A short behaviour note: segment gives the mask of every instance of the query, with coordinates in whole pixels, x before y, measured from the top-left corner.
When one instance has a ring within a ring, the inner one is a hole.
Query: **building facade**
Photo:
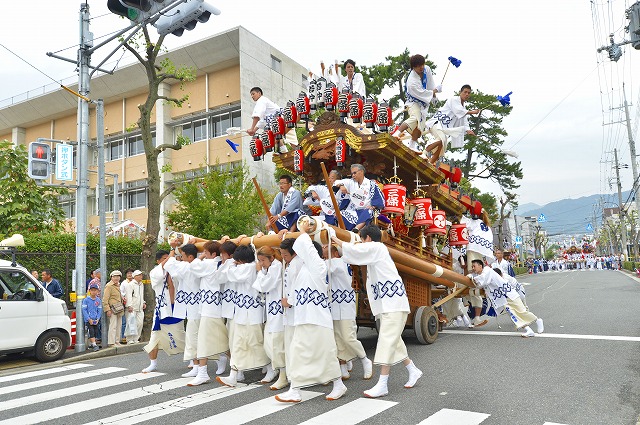
[[[172,143],[182,134],[193,142],[178,151],[166,150],[159,158],[160,166],[170,165],[162,175],[162,186],[166,187],[174,181],[191,179],[215,167],[248,166],[250,175],[267,188],[275,188],[273,173],[275,169],[269,153],[263,161],[253,161],[248,148],[250,137],[241,135],[229,136],[226,131],[229,127],[249,128],[252,122],[251,115],[254,105],[249,92],[254,85],[261,87],[265,95],[283,108],[288,100],[294,100],[300,91],[306,89],[307,69],[241,26],[166,53],[176,66],[188,66],[196,70],[196,80],[182,85],[174,80],[161,85],[160,95],[176,98],[190,96],[182,107],[174,107],[162,100],[157,101],[152,114],[152,125],[156,145]],[[146,161],[140,133],[135,124],[139,117],[138,105],[146,101],[148,84],[144,68],[137,62],[118,69],[112,75],[104,74],[91,79],[89,98],[104,100],[105,108],[104,122],[107,196],[107,221],[120,222],[129,220],[146,227],[147,205]],[[27,145],[38,138],[71,141],[77,140],[77,99],[62,88],[0,107],[0,138]],[[90,188],[87,202],[89,226],[97,227],[99,222],[96,195],[97,174],[90,171]],[[90,108],[90,135],[93,145],[89,150],[89,170],[97,170],[98,153],[95,145],[96,131],[95,108]],[[75,192],[61,202],[70,220],[75,219]],[[167,196],[162,205],[161,228],[166,229],[164,212],[172,209],[173,199]],[[226,142],[227,137],[240,145],[236,154]],[[60,183],[52,177],[48,183]],[[117,177],[117,189],[112,185]]]

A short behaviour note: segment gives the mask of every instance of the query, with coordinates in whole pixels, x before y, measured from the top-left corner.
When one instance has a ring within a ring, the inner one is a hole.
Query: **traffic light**
[[[108,0],[107,3],[108,9],[113,13],[126,18],[133,21],[137,20],[139,16],[139,9],[137,9],[132,7],[128,7],[125,3],[118,0]]]
[[[183,3],[170,11],[173,12],[159,17],[157,21],[153,24],[160,35],[166,35],[170,33],[177,36],[181,36],[185,29],[190,30],[194,29],[198,22],[206,23],[212,14],[217,15],[221,14],[220,10],[204,2],[204,0],[187,0]]]
[[[29,144],[28,157],[28,174],[30,178],[42,180],[49,178],[50,172],[51,148],[48,144],[40,142],[32,142]]]
[[[107,5],[109,10],[113,13],[127,18],[132,21],[140,23],[149,17],[154,15],[171,2],[167,0],[108,0]]]

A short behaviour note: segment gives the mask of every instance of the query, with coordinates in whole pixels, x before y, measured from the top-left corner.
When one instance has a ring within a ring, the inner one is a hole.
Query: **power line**
[[[44,72],[23,58],[1,43],[0,44],[1,48],[2,47],[15,56],[19,59],[21,60],[34,69],[53,81],[59,84],[61,84],[61,82],[60,81],[55,79]]]

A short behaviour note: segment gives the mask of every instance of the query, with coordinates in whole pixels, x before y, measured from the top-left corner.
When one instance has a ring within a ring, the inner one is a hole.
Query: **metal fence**
[[[62,285],[64,292],[63,298],[70,307],[72,304],[69,300],[69,293],[73,291],[73,271],[75,268],[75,253],[17,253],[16,258],[17,262],[29,271],[36,270],[41,273],[43,269],[50,269],[52,272],[52,277],[58,280]],[[119,254],[107,254],[107,272],[109,273],[114,270],[119,270],[124,273],[127,268],[135,269],[141,269],[141,255]],[[100,258],[99,254],[89,254],[86,258],[86,269],[87,275],[80,284],[85,285],[87,279],[92,271],[100,267]],[[104,275],[101,280],[103,285],[110,279]]]

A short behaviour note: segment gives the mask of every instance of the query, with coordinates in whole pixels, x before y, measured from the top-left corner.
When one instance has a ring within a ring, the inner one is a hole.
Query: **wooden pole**
[[[435,308],[439,307],[448,301],[452,299],[467,289],[464,287],[462,287],[455,290],[455,291],[448,295],[444,298],[433,304],[432,307]]]
[[[329,191],[332,202],[339,227],[342,229],[346,229],[339,207],[338,203],[332,188],[329,182],[329,178],[324,162],[321,162],[321,166],[324,178]]]
[[[259,185],[255,177],[252,180],[260,199],[268,219],[268,225],[271,226],[270,219],[271,221],[272,215]]]

